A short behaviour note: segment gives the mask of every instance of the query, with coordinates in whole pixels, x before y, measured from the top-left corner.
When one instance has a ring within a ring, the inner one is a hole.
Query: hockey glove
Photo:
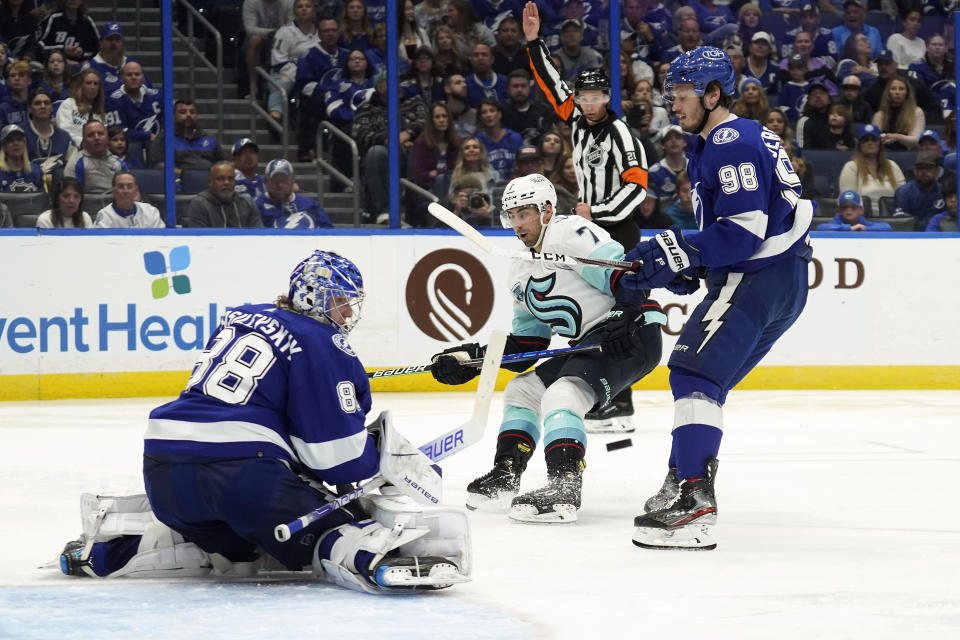
[[[464,384],[479,375],[480,368],[461,364],[468,360],[482,358],[485,350],[477,343],[466,343],[461,345],[453,347],[433,356],[430,371],[434,378],[443,384],[454,385]]]
[[[700,253],[684,239],[679,227],[673,225],[650,240],[642,241],[626,254],[623,260],[630,261],[642,260],[643,264],[642,269],[634,274],[625,274],[620,280],[620,286],[633,289],[651,289],[664,287],[674,279],[677,273],[692,266],[699,266],[701,262]]]
[[[645,347],[642,340],[641,329],[646,322],[640,309],[630,304],[618,303],[608,312],[608,316],[601,339],[602,352],[617,360],[625,360],[645,356]]]

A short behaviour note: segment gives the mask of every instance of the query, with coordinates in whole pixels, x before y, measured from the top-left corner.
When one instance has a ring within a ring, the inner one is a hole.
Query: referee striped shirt
[[[648,183],[647,164],[643,148],[634,137],[625,123],[618,119],[615,113],[608,109],[608,118],[602,122],[591,126],[575,104],[573,92],[564,82],[550,59],[550,53],[541,38],[527,44],[531,68],[538,85],[550,102],[558,116],[570,124],[572,129],[573,161],[580,193],[579,198],[590,205],[592,219],[602,225],[611,225],[629,217],[645,198]]]

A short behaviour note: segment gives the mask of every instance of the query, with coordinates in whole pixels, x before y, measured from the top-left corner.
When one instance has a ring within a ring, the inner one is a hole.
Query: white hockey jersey
[[[534,335],[549,339],[552,333],[572,340],[578,340],[591,329],[605,320],[615,302],[611,289],[613,270],[595,266],[570,265],[557,256],[589,257],[615,260],[624,258],[623,246],[611,239],[609,233],[595,223],[575,215],[555,215],[547,225],[540,252],[530,251],[541,260],[535,261],[516,259],[511,270],[510,280],[514,312],[511,334],[516,335]]]

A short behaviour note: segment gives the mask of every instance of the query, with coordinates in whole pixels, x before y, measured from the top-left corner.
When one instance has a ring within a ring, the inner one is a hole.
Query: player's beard
[[[691,115],[685,115],[680,124],[682,129],[685,133],[696,134],[700,133],[698,127],[703,120],[706,113],[702,103],[697,103],[695,113]]]

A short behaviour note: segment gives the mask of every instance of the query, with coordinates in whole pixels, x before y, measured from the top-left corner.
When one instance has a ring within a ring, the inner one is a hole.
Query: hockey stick
[[[506,338],[504,332],[494,331],[488,344],[478,385],[473,414],[468,420],[451,431],[418,448],[435,463],[475,443],[483,436]],[[348,493],[323,506],[288,523],[277,525],[274,530],[275,538],[281,542],[288,541],[294,533],[369,492],[385,484],[388,480],[382,476],[377,476]]]
[[[571,347],[506,355],[502,357],[501,363],[517,362],[569,355],[577,353],[600,351],[602,345],[594,344]],[[372,379],[416,374],[428,372],[431,365],[427,364],[376,371],[368,373],[368,378]],[[479,358],[463,361],[462,365],[480,367],[485,359]]]
[[[571,266],[578,264],[635,272],[639,271],[642,267],[642,261],[627,261],[551,254],[550,258],[532,251],[516,252],[501,249],[495,246],[491,240],[458,216],[438,203],[432,203],[428,205],[429,213],[474,243],[487,253],[494,255],[499,255],[527,260],[549,262]]]

